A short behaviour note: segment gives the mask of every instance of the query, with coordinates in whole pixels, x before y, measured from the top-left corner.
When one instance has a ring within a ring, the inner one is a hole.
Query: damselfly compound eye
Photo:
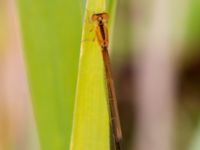
[[[107,22],[109,18],[109,17],[107,13],[100,13],[96,14],[93,14],[91,18],[91,19],[93,22],[97,21],[100,22],[98,21]]]

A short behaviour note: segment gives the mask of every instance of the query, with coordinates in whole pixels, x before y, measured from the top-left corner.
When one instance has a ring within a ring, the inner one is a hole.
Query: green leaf
[[[106,0],[87,0],[86,6],[84,23],[82,39],[80,60],[78,78],[76,99],[74,117],[73,127],[72,134],[70,150],[108,150],[110,146],[109,141],[109,122],[107,106],[107,97],[105,81],[104,72],[103,62],[101,50],[96,38],[95,37],[95,25],[90,19],[93,13],[97,13],[106,12]],[[111,16],[113,14],[108,14]]]
[[[188,35],[187,35],[189,40],[191,40],[193,42],[199,42],[200,30],[199,25],[200,27],[200,0],[191,0],[189,3],[189,12],[188,25],[187,23],[188,27]]]
[[[200,0],[192,0],[188,1],[188,11],[187,20],[186,27],[187,25],[186,36],[186,40],[187,40],[185,44],[187,46],[186,49],[187,50],[184,55],[185,55],[186,60],[190,60],[190,61],[194,59],[195,57],[199,55],[199,46],[200,30],[199,25],[200,27]]]
[[[191,150],[199,150],[200,148],[200,142],[199,144],[200,136],[200,121],[198,121],[197,128],[195,131],[195,133],[191,142],[191,144],[188,149]],[[197,119],[200,120],[200,118]]]
[[[18,0],[21,24],[21,28],[24,48],[24,56],[26,61],[26,65],[30,90],[39,136],[41,148],[43,150],[66,150],[69,146],[70,137],[72,125],[72,118],[75,95],[75,90],[77,75],[78,62],[80,46],[82,21],[81,23],[81,0],[75,0],[71,1],[67,0]]]

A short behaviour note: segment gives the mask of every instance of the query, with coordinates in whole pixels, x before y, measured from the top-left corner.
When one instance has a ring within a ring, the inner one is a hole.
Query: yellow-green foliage
[[[95,38],[95,24],[90,20],[92,13],[99,13],[105,11],[105,0],[88,0],[86,6],[84,23],[82,39],[79,69],[78,78],[76,98],[75,107],[73,127],[72,134],[71,145],[70,150],[105,150],[109,149],[109,125],[107,108],[105,83],[104,76],[104,70],[103,66],[101,50]]]
[[[80,49],[81,31],[82,26],[81,13],[81,0],[18,0],[19,13],[24,49],[24,53],[31,96],[32,100],[33,108],[40,140],[41,150],[64,150],[68,149],[71,135],[73,108],[74,108],[75,90],[77,77],[79,53]]]

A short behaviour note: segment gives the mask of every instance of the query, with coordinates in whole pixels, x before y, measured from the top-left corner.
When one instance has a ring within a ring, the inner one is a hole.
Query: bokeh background
[[[200,0],[143,0],[139,1],[133,0],[119,0],[116,8],[115,25],[113,34],[111,58],[118,99],[124,139],[123,144],[123,150],[129,150],[200,150],[200,53]],[[15,0],[0,0],[0,150],[39,150],[39,142],[31,105],[31,97],[29,93],[26,71],[26,64],[24,64],[22,43],[17,3]]]

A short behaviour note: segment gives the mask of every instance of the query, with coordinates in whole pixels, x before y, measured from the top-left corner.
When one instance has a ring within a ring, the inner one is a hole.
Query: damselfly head
[[[102,12],[104,13],[93,14],[91,18],[93,22],[97,22],[95,21],[100,22],[107,22],[109,18],[108,13]]]

